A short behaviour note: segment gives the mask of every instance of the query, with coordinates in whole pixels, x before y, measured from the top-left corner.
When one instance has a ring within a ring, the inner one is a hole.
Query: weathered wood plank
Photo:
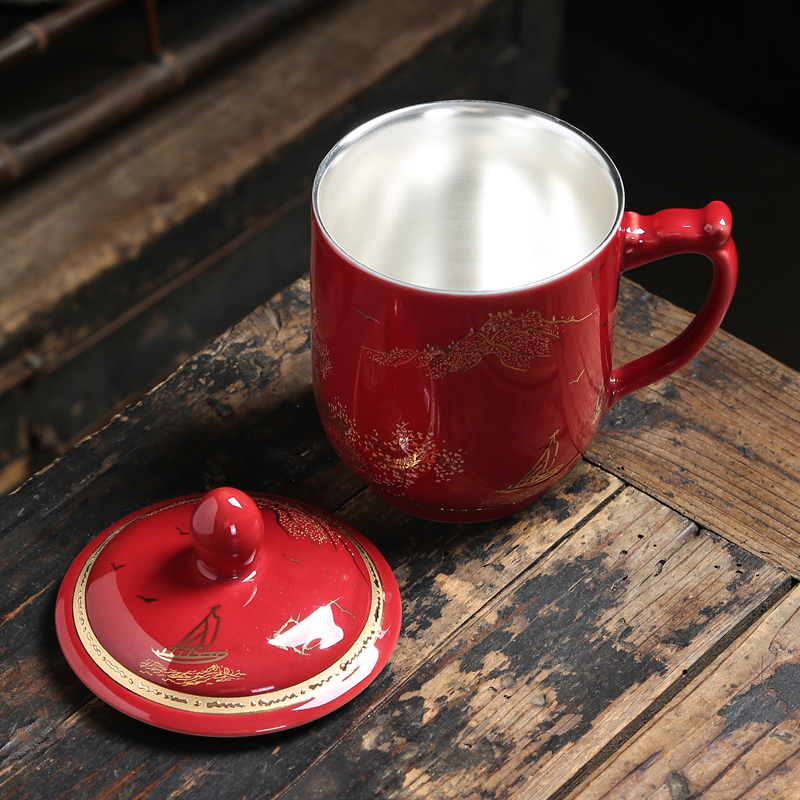
[[[796,646],[800,635],[800,589],[795,588],[743,639],[713,663],[587,782],[571,796],[574,800],[682,800],[698,797],[706,800],[730,798],[791,798],[798,795],[797,770],[800,765],[800,652]]]
[[[344,792],[357,796],[470,796],[470,774],[495,798],[526,791],[532,796],[562,796],[630,736],[789,587],[788,575],[631,488],[624,489],[604,470],[585,464],[539,505],[506,520],[474,526],[444,526],[407,517],[378,500],[337,460],[323,436],[311,394],[307,328],[308,282],[304,278],[258,310],[125,413],[0,504],[0,558],[6,590],[0,598],[0,687],[5,698],[0,790],[15,797],[161,797],[189,789],[207,796],[324,796]],[[92,700],[59,655],[52,624],[53,601],[60,577],[83,543],[113,520],[147,503],[223,483],[287,494],[339,512],[376,541],[397,572],[407,609],[400,645],[387,670],[366,693],[338,713],[300,730],[252,741],[200,741],[147,728]]]
[[[362,525],[395,563],[406,605],[406,625],[389,669],[366,694],[334,716],[301,730],[248,742],[202,741],[149,729],[94,701],[60,709],[59,720],[36,720],[12,730],[0,774],[0,788],[16,797],[91,797],[113,788],[116,797],[162,796],[187,784],[208,797],[225,792],[254,799],[287,789],[289,796],[374,796],[461,796],[466,773],[473,773],[490,796],[503,797],[519,776],[545,771],[548,794],[565,775],[579,774],[592,752],[624,733],[626,723],[660,699],[711,648],[718,647],[787,581],[781,572],[742,552],[727,542],[698,531],[684,519],[630,488],[617,495],[592,518],[591,511],[616,485],[595,468],[584,466],[563,489],[528,513],[501,525],[447,526],[412,520],[365,492],[343,509],[343,516]],[[409,774],[415,782],[407,794],[397,789]],[[0,680],[7,697],[19,687]],[[53,681],[52,668],[45,668],[42,682]],[[547,549],[568,534],[568,538],[547,555]],[[61,684],[78,681],[63,673]]]
[[[525,571],[436,649],[420,669],[401,675],[386,702],[296,781],[282,797],[390,797],[394,798],[519,797],[549,798],[561,794],[647,715],[670,697],[700,665],[789,587],[787,574],[696,526],[635,489],[625,489],[544,558]],[[448,609],[470,597],[475,585],[459,564],[452,576],[440,568],[438,592],[444,591]],[[413,624],[419,611],[413,604],[394,670],[405,664],[407,647],[419,647]]]
[[[584,464],[563,486],[528,515],[493,526],[446,526],[407,517],[376,498],[336,459],[324,438],[311,395],[307,328],[308,281],[300,281],[188,363],[168,381],[0,504],[0,558],[6,590],[0,600],[0,690],[6,698],[0,736],[8,743],[0,761],[0,792],[17,797],[94,796],[112,788],[124,772],[125,784],[114,787],[115,796],[136,796],[155,780],[163,780],[177,791],[190,773],[200,782],[215,781],[235,763],[248,797],[264,797],[264,779],[259,776],[264,753],[280,747],[282,755],[270,758],[270,784],[277,792],[386,695],[396,671],[411,672],[441,640],[452,635],[478,609],[618,490],[621,483],[604,471]],[[340,512],[375,540],[399,574],[407,604],[406,642],[372,694],[312,728],[256,743],[205,743],[149,729],[92,700],[61,658],[53,631],[52,608],[60,577],[85,541],[116,518],[148,502],[224,483],[287,494]],[[459,602],[448,600],[455,586],[472,587]]]
[[[46,472],[3,501],[0,507],[0,553],[4,590],[0,599],[0,681],[8,692],[2,717],[3,732],[32,725],[34,730],[48,730],[53,719],[63,720],[86,700],[86,692],[68,672],[53,635],[53,605],[60,578],[85,541],[123,515],[150,502],[233,482],[246,489],[271,488],[333,509],[361,490],[363,485],[341,466],[322,437],[310,387],[308,337],[303,314],[294,313],[295,307],[307,308],[308,281],[281,295],[188,364],[166,384],[112,422],[99,439],[86,440]]]
[[[766,559],[800,576],[800,497],[796,491],[800,477],[800,375],[721,330],[695,361],[668,379],[623,399],[604,421],[588,458],[700,523]],[[624,281],[615,356],[621,362],[646,352],[673,337],[686,325],[690,315]]]
[[[406,604],[404,637],[385,674],[365,695],[329,719],[297,731],[247,742],[199,741],[147,728],[92,700],[63,665],[53,643],[50,664],[42,662],[41,645],[28,649],[27,671],[36,675],[35,687],[46,694],[47,705],[36,719],[34,696],[12,655],[0,675],[0,688],[12,698],[9,719],[23,722],[5,732],[9,745],[0,764],[0,791],[15,797],[94,797],[114,787],[115,797],[136,797],[154,781],[160,782],[152,797],[180,788],[190,772],[193,783],[211,794],[236,790],[238,796],[260,798],[281,790],[334,744],[335,740],[382,702],[399,675],[411,674],[440,642],[458,630],[466,619],[526,568],[528,564],[577,525],[620,485],[596,468],[585,467],[530,518],[509,522],[500,530],[488,524],[474,530],[412,520],[365,492],[343,510],[343,516],[362,524],[371,520],[376,527],[364,527],[397,567]],[[54,588],[49,587],[43,598],[33,598],[18,618],[21,625],[33,614],[51,613]],[[456,601],[449,598],[458,587],[471,587]],[[269,775],[261,775],[264,755],[269,754]],[[107,761],[115,764],[114,772],[101,769]],[[115,785],[120,775],[125,775],[125,785]],[[51,794],[40,793],[45,785]]]
[[[395,564],[406,603],[403,639],[386,672],[370,690],[343,711],[306,729],[251,742],[202,742],[156,730],[126,718],[89,697],[57,654],[57,645],[50,641],[50,657],[45,660],[40,643],[24,644],[8,654],[0,674],[0,691],[9,697],[7,743],[0,762],[0,791],[15,797],[94,797],[113,789],[114,797],[164,796],[164,791],[178,791],[190,773],[192,783],[211,795],[235,790],[238,796],[258,798],[281,791],[356,724],[382,704],[399,677],[413,674],[442,640],[452,637],[476,611],[517,578],[529,565],[593,513],[597,506],[618,490],[619,482],[594,467],[582,466],[572,479],[525,518],[467,528],[412,520],[365,491],[342,510],[342,515],[361,524]],[[16,643],[20,633],[35,615],[43,629],[53,628],[43,617],[51,613],[55,586],[51,586],[16,611]],[[264,753],[271,753],[268,776],[260,775]],[[114,764],[114,770],[102,769],[107,762]]]
[[[169,106],[102,140],[0,199],[0,237],[5,249],[0,275],[0,355],[5,363],[18,349],[36,346],[37,355],[47,360],[86,336],[91,320],[63,328],[58,337],[35,326],[69,309],[74,316],[86,299],[79,292],[126,263],[138,264],[138,270],[128,269],[118,294],[142,298],[181,272],[195,259],[240,231],[248,219],[295,195],[312,180],[315,165],[343,131],[336,130],[292,171],[278,156],[327,125],[359,96],[423,53],[428,46],[495,8],[506,18],[504,31],[497,20],[483,20],[489,51],[480,53],[481,64],[511,44],[512,4],[507,0],[409,0],[401,4],[387,4],[378,0],[343,0],[321,9],[236,65],[184,93]],[[454,81],[468,79],[471,61],[462,55],[444,87],[434,80],[426,91],[452,90]],[[167,242],[164,236],[200,215],[189,236]],[[161,241],[155,264],[143,264],[140,257]],[[103,286],[109,306],[122,303],[112,284]]]
[[[305,199],[286,204],[234,241],[191,267],[181,278],[161,288],[145,301],[119,315],[112,323],[57,359],[61,366],[50,363],[22,388],[3,396],[0,389],[0,497],[6,494],[86,436],[100,429],[127,405],[167,377],[192,355],[252,311],[258,300],[270,298],[308,269],[308,205]]]
[[[454,95],[486,97],[544,107],[555,91],[560,1],[452,0],[432,4],[411,0],[400,8],[370,0],[348,0],[332,6],[279,39],[196,88],[175,103],[102,140],[0,201],[0,230],[5,246],[0,280],[0,492],[11,489],[130,401],[158,382],[186,358],[309,268],[308,212],[311,180],[318,164],[335,140],[365,119],[395,107]],[[356,28],[364,34],[356,61],[347,46]]]

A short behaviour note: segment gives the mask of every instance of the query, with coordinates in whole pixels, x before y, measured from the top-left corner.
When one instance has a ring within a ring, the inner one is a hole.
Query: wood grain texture
[[[325,440],[312,397],[308,335],[309,282],[304,278],[248,317],[124,413],[0,503],[0,561],[5,592],[0,595],[0,689],[5,699],[0,731],[0,795],[23,799],[210,797],[390,797],[560,796],[618,747],[789,587],[786,573],[713,534],[595,466],[584,463],[540,503],[506,520],[476,525],[446,525],[412,518],[384,504],[341,464]],[[397,574],[406,608],[401,639],[389,665],[369,689],[339,711],[305,728],[248,740],[204,740],[157,730],[123,716],[90,695],[60,656],[53,625],[53,604],[61,576],[84,544],[112,521],[147,503],[224,484],[288,495],[339,513],[376,542]]]
[[[55,312],[59,303],[125,261],[133,261],[155,241],[202,209],[215,205],[259,165],[275,163],[280,153],[367,89],[419,54],[427,45],[498,0],[411,0],[397,5],[378,0],[342,0],[318,12],[230,69],[188,91],[160,113],[150,113],[126,129],[93,145],[0,200],[0,239],[4,244],[3,266],[0,272],[0,352],[9,344],[22,349],[32,323]],[[171,264],[171,274],[152,278],[156,284],[173,276],[186,265]],[[46,350],[60,347],[55,341]]]
[[[53,652],[53,664],[43,659],[41,645],[27,652],[26,677],[13,657],[0,675],[0,688],[17,698],[9,710],[8,745],[0,762],[0,792],[16,798],[96,797],[108,793],[117,798],[180,796],[187,782],[203,796],[274,797],[383,705],[399,678],[415,674],[441,641],[453,638],[475,612],[494,597],[496,593],[515,581],[529,564],[592,514],[598,506],[618,489],[617,480],[588,466],[529,518],[466,529],[417,521],[387,507],[371,493],[361,492],[340,513],[350,520],[362,523],[362,529],[380,546],[396,569],[405,601],[403,638],[383,675],[344,710],[302,729],[250,740],[200,740],[151,729],[120,714],[91,697]],[[13,619],[23,627],[34,613],[51,613],[54,587],[33,599]],[[46,706],[38,706],[32,690],[46,688]],[[363,528],[370,519],[376,527]]]
[[[575,800],[668,800],[748,798],[792,798],[797,796],[797,770],[800,765],[800,648],[800,591],[796,587],[744,638],[712,664],[605,765],[595,776],[571,796]]]
[[[625,489],[578,527],[568,538],[502,589],[450,637],[439,637],[440,646],[412,674],[400,675],[387,700],[362,725],[350,732],[282,796],[295,798],[336,796],[409,798],[558,797],[614,744],[630,735],[630,726],[675,692],[691,671],[788,586],[787,575],[709,534],[635,489]],[[472,596],[475,584],[469,578],[469,559],[462,559],[452,576],[440,568],[437,591],[445,594],[443,613]],[[412,604],[409,626],[398,651],[397,667],[404,663],[406,648],[417,642],[413,625],[419,614]],[[413,598],[421,594],[407,583],[404,588]]]
[[[485,0],[452,0],[431,5],[412,0],[399,8],[370,0],[338,2],[197,87],[170,106],[165,106],[88,148],[0,200],[0,222],[5,248],[0,274],[0,491],[10,490],[152,386],[206,344],[308,269],[310,186],[318,164],[335,141],[362,121],[399,106],[456,96],[483,97],[545,108],[555,91],[561,0]],[[356,28],[365,34],[357,52],[347,46]]]
[[[138,796],[157,780],[159,798],[165,785],[176,791],[193,775],[216,786],[222,795],[232,768],[249,797],[263,797],[265,784],[278,791],[321,754],[384,695],[397,668],[410,673],[438,642],[458,629],[470,615],[617,490],[621,484],[602,470],[585,466],[528,518],[474,528],[441,525],[408,518],[377,499],[336,459],[324,438],[311,394],[307,323],[308,283],[304,279],[258,311],[110,424],[102,433],[73,448],[65,457],[0,504],[0,559],[6,590],[0,600],[0,689],[5,699],[1,738],[7,743],[0,761],[0,795],[19,797],[93,797],[109,791],[116,797]],[[224,484],[283,493],[340,513],[370,534],[396,568],[417,621],[407,626],[409,644],[381,679],[387,683],[338,714],[304,731],[252,742],[203,742],[154,730],[121,716],[92,698],[61,658],[52,627],[53,602],[62,574],[85,542],[121,515],[156,500]],[[445,602],[462,573],[473,589],[458,603]],[[285,745],[281,756],[271,758],[268,784],[261,773],[264,754]]]
[[[587,457],[710,529],[800,576],[800,497],[796,489],[800,480],[800,375],[721,330],[695,360],[671,377],[622,400],[605,419]],[[685,327],[691,315],[623,280],[615,356],[619,363],[640,355],[669,340]]]

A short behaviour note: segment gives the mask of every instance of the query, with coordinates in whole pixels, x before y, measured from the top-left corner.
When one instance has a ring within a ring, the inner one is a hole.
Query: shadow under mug
[[[432,519],[478,521],[504,516],[533,502],[578,463],[595,434],[601,418],[621,397],[678,370],[699,352],[719,326],[733,294],[738,269],[729,208],[718,201],[698,210],[669,209],[648,217],[624,211],[624,190],[618,171],[604,151],[586,135],[554,117],[516,106],[479,101],[446,101],[401,109],[367,122],[340,141],[321,164],[313,186],[311,285],[312,370],[317,405],[326,433],[342,460],[382,497],[407,512]],[[713,262],[713,280],[707,300],[687,328],[671,342],[625,365],[611,367],[619,274],[644,263],[683,252],[703,253]]]

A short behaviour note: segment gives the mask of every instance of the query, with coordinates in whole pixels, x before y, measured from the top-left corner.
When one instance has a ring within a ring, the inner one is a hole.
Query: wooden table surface
[[[336,457],[324,436],[314,406],[310,375],[307,279],[301,279],[188,361],[173,376],[0,504],[0,684],[2,688],[0,797],[7,798],[462,798],[798,798],[793,770],[800,762],[800,596],[795,578],[800,572],[800,376],[722,332],[691,365],[664,382],[623,400],[608,417],[586,460],[549,495],[524,512],[496,522],[466,525],[427,522],[405,515],[376,498]],[[379,678],[343,709],[303,728],[254,738],[217,740],[172,734],[129,719],[92,696],[69,670],[56,640],[52,613],[61,576],[87,541],[118,518],[149,503],[226,484],[305,500],[345,518],[378,544],[396,574],[404,601],[404,622],[397,649]],[[620,362],[661,344],[685,324],[687,314],[623,281],[616,356]]]

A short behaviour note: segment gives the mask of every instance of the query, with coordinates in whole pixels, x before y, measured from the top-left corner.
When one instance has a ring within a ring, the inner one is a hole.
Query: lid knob
[[[198,568],[208,578],[214,580],[229,580],[243,577],[253,573],[255,558],[263,540],[264,524],[261,512],[252,499],[245,493],[229,487],[221,487],[210,491],[200,498],[192,514],[190,524],[190,535],[198,560]]]

